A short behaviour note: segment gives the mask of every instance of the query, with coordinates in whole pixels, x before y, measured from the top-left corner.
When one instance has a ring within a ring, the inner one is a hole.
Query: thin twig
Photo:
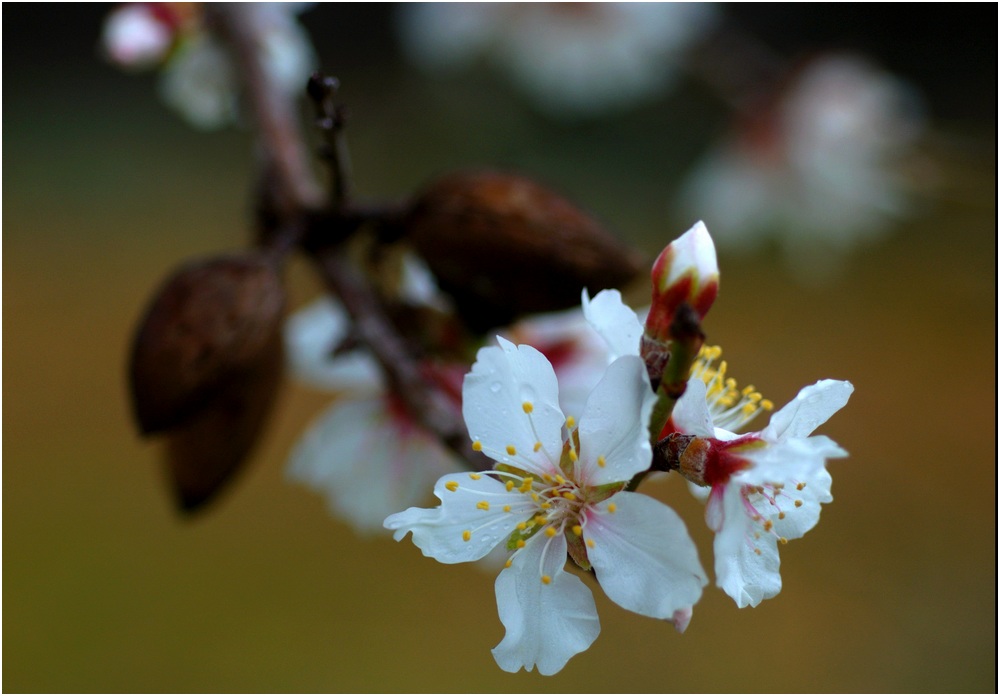
[[[339,238],[379,211],[386,215],[397,214],[397,206],[351,211],[346,206],[335,211],[323,210],[325,196],[309,164],[306,144],[291,101],[261,63],[262,47],[267,30],[259,8],[241,3],[214,7],[213,16],[221,35],[230,42],[244,80],[248,108],[252,113],[264,159],[264,171],[271,189],[269,210],[276,218],[275,244],[295,240],[309,254],[329,290],[337,295],[354,323],[357,337],[373,353],[386,375],[390,388],[400,397],[415,420],[470,463],[473,468],[482,468],[487,462],[471,449],[463,422],[442,391],[422,376],[419,362],[392,323],[381,298],[367,277],[351,262]],[[345,204],[348,199],[346,160],[342,160],[333,184],[335,204]],[[345,154],[342,137],[335,134],[340,147],[331,153],[334,158]],[[326,235],[327,244],[315,244]]]

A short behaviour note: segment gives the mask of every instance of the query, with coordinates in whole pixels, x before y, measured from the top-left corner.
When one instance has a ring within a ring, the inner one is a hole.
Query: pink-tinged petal
[[[656,398],[649,385],[646,368],[642,360],[636,356],[622,356],[611,364],[588,399],[579,424],[581,479],[586,485],[594,486],[630,480],[634,475],[649,468],[652,456],[648,431],[650,414]]]
[[[382,397],[336,402],[306,430],[293,451],[287,471],[288,478],[303,483],[324,496],[333,515],[344,520],[363,533],[383,532],[383,521],[387,515],[424,501],[437,478],[460,466],[455,457],[435,439],[419,428],[400,423],[387,407]]]
[[[465,377],[463,388],[463,415],[473,442],[478,442],[485,454],[496,461],[539,474],[555,472],[562,449],[562,427],[565,419],[558,402],[558,384],[552,366],[542,354],[531,346],[517,346],[498,336],[499,347],[481,348],[472,369]]]
[[[820,381],[813,385],[803,388],[795,398],[780,410],[773,414],[768,425],[761,434],[764,439],[772,441],[780,441],[792,438],[801,438],[809,435],[845,405],[854,389],[853,385],[847,381],[827,380]]]
[[[722,529],[725,519],[724,496],[727,485],[718,485],[711,488],[706,501],[705,518],[707,526],[713,531],[717,533]]]
[[[678,632],[683,634],[690,623],[693,613],[693,607],[687,607],[676,611],[670,621]]]
[[[703,221],[698,221],[684,234],[669,245],[667,249],[673,251],[673,256],[666,276],[662,280],[661,288],[672,284],[689,274],[693,274],[699,286],[718,281],[719,271],[715,246],[708,230]]]
[[[508,492],[504,484],[486,475],[467,472],[446,475],[439,479],[433,492],[443,502],[435,509],[410,508],[385,519],[384,526],[394,532],[393,538],[399,542],[411,531],[413,543],[427,556],[444,563],[458,563],[481,559],[499,544],[504,543],[519,523],[529,516],[534,506],[529,497],[516,491]]]
[[[323,297],[292,314],[285,323],[284,334],[286,350],[292,375],[305,383],[327,390],[377,393],[383,389],[382,373],[375,359],[366,351],[356,350],[334,357],[333,352],[347,336],[350,326],[350,322],[345,311],[340,304],[327,297]]]
[[[696,548],[679,516],[663,503],[638,493],[621,492],[594,506],[583,528],[588,557],[605,592],[613,601],[624,608],[650,617],[673,620],[678,611],[689,610],[699,599],[708,579],[699,561]]]
[[[584,316],[596,332],[604,339],[610,350],[609,361],[625,355],[639,355],[640,343],[643,334],[643,330],[635,312],[622,302],[620,292],[616,290],[603,290],[591,300],[585,288],[582,293],[582,304]]]
[[[781,589],[777,535],[763,533],[748,514],[739,485],[728,485],[723,497],[724,523],[714,540],[716,582],[740,607],[757,606],[762,600],[775,596]]]
[[[495,584],[498,612],[506,631],[504,638],[492,651],[498,665],[506,672],[516,672],[522,668],[530,672],[537,664],[540,675],[551,675],[559,672],[573,656],[589,648],[599,633],[600,626],[592,593],[580,579],[564,570],[567,548],[564,536],[549,537],[539,534],[531,538],[527,545],[513,557],[511,566],[500,573]]]
[[[706,400],[707,388],[702,380],[696,378],[688,381],[686,390],[679,400],[675,404],[671,417],[677,430],[685,434],[711,438],[715,436],[712,417]]]

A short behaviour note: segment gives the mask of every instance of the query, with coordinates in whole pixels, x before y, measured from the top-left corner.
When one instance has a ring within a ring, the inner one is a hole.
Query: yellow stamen
[[[515,484],[513,480],[508,480],[505,485],[506,490],[509,492],[513,489]]]
[[[490,509],[490,505],[488,501],[481,501],[476,504],[477,509],[487,511]]]
[[[463,541],[467,542],[470,541],[472,533],[471,530],[465,530],[462,534]]]
[[[505,563],[504,566],[506,568],[510,568],[512,564],[512,558],[508,558]]]
[[[551,582],[551,577],[547,575],[543,575],[541,578],[542,583],[548,586]]]
[[[533,447],[533,452],[538,452],[542,447],[542,443],[540,442],[536,442]]]
[[[511,511],[511,507],[510,505],[507,505],[503,506],[503,511],[505,512],[509,512]]]
[[[448,481],[445,485],[446,489],[451,492],[455,492],[459,486],[458,482],[454,481]]]
[[[586,542],[585,542],[588,548],[593,548],[595,547],[595,543],[593,539],[587,539]]]
[[[582,526],[580,525],[574,525],[572,528],[573,533],[578,536],[582,535]]]
[[[546,536],[551,537],[549,538],[554,537],[558,533],[556,529],[555,528],[550,526],[545,529],[545,532]]]
[[[479,474],[475,473],[470,473],[469,476],[470,479],[478,481],[483,477]]]
[[[562,497],[568,500],[576,500],[576,496],[571,492],[563,492]]]
[[[477,452],[483,451],[482,450],[482,444],[479,440],[475,440],[472,444],[472,449]]]
[[[517,548],[519,549],[524,547],[526,543],[524,539],[518,539],[516,543]]]
[[[508,455],[512,456],[516,455],[516,449],[514,445],[507,445],[506,447],[506,451]]]
[[[609,504],[607,509],[609,513],[613,514],[616,512],[617,508],[616,504],[612,503],[610,504]]]
[[[526,401],[522,405],[523,411],[527,414],[533,413],[533,403]]]
[[[602,468],[606,466],[606,458],[602,455],[597,457],[597,462],[598,466]]]
[[[567,428],[571,429],[575,427],[576,421],[574,417],[569,415],[566,419],[565,423]]]

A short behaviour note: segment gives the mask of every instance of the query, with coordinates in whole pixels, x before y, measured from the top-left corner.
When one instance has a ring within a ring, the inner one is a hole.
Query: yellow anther
[[[490,509],[490,505],[488,501],[481,501],[476,504],[477,509],[487,511]]]
[[[567,482],[566,481],[561,475],[556,475],[555,479],[558,484],[563,485]]]
[[[769,532],[773,527],[773,522],[770,520],[766,520],[763,525],[764,531]]]
[[[569,453],[569,457],[572,462],[576,462],[578,460],[578,456],[575,450],[570,450]]]
[[[469,476],[470,479],[478,481],[483,477],[479,474],[475,473],[470,473]]]
[[[475,440],[472,444],[472,449],[477,452],[483,451],[482,450],[482,444],[479,440]]]
[[[603,455],[599,455],[601,456],[598,456],[597,461],[598,466],[602,468],[606,466],[606,459]]]
[[[509,512],[511,511],[511,507],[510,505],[507,505],[503,506],[503,511],[505,512]]]
[[[538,515],[534,517],[534,523],[538,525],[544,525],[547,521],[547,517],[544,515]]]
[[[747,416],[752,415],[757,409],[756,405],[748,402],[744,404],[741,408],[742,413]]]
[[[593,539],[587,539],[586,542],[585,542],[588,548],[593,548],[595,547],[595,543]]]
[[[539,495],[536,493],[532,492],[531,495],[531,497],[534,502],[538,502],[539,498]]]
[[[513,480],[508,480],[505,485],[506,490],[509,492],[513,490],[514,486],[515,485]]]
[[[526,543],[524,539],[518,539],[516,543],[516,547],[519,549],[524,547]]]
[[[451,492],[455,492],[458,489],[459,485],[457,481],[448,481],[445,485],[446,489]]]
[[[534,452],[538,452],[542,447],[542,443],[539,441],[534,444],[533,449]]]
[[[542,509],[549,509],[552,507],[550,503],[546,502],[542,502],[540,506]]]
[[[608,512],[612,514],[616,512],[617,508],[616,504],[612,503],[608,505]]]
[[[517,529],[522,531],[526,529],[528,525],[527,524],[526,522],[521,522],[516,525]]]
[[[803,501],[801,500],[795,500],[794,503],[795,507],[801,507],[803,503]]]
[[[804,489],[806,487],[806,483],[805,482],[801,482],[796,485],[796,489],[800,491]]]
[[[764,410],[769,411],[773,410],[774,406],[773,402],[768,399],[762,399],[760,402],[760,407]]]
[[[580,525],[574,525],[572,528],[573,533],[578,536],[582,535],[582,526]]]
[[[568,416],[566,419],[565,423],[567,428],[570,429],[574,428],[576,424],[576,419],[572,416]]]
[[[504,566],[506,568],[510,568],[512,564],[512,558],[508,558],[505,563]]]
[[[545,532],[546,536],[551,537],[549,538],[554,537],[558,533],[556,529],[555,528],[550,526],[545,529]]]
[[[507,445],[506,447],[506,451],[508,455],[512,456],[516,455],[516,449],[514,445]]]
[[[779,537],[779,543],[783,544],[787,544],[788,543],[788,539],[784,537]]]
[[[547,482],[551,482],[553,480],[551,476],[548,474],[543,474],[542,477],[543,481]]]
[[[547,575],[543,575],[542,577],[541,575],[541,582],[546,585],[549,585],[551,582],[551,577]]]
[[[533,405],[530,401],[526,401],[522,403],[523,411],[527,414],[533,413]]]
[[[562,495],[563,498],[569,500],[575,500],[577,499],[576,495],[571,492],[566,491]]]
[[[755,554],[759,556],[760,555],[762,555],[762,551],[758,548],[755,548],[754,551]]]
[[[786,515],[786,513],[782,511],[783,512],[779,512],[778,517],[780,519],[785,519]]]
[[[472,534],[471,530],[465,530],[462,534],[463,541],[467,542],[470,541]]]

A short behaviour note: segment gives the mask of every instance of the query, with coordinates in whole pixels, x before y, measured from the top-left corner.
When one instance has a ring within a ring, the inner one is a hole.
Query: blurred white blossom
[[[415,64],[431,73],[465,68],[481,55],[504,72],[547,114],[554,117],[599,116],[632,105],[671,88],[685,51],[704,36],[716,17],[715,6],[701,3],[417,3],[401,5],[398,26],[404,51]]]
[[[918,96],[902,81],[854,55],[827,55],[809,62],[766,107],[739,124],[698,163],[681,191],[680,207],[687,212],[704,215],[720,247],[741,248],[754,247],[770,236],[776,238],[786,255],[791,269],[806,281],[821,280],[835,272],[843,255],[856,245],[880,237],[912,206],[905,166],[924,124]]]
[[[195,127],[207,130],[217,129],[237,122],[240,116],[240,95],[242,87],[228,46],[207,28],[203,9],[199,4],[169,3],[134,3],[121,6],[111,13],[106,21],[102,40],[104,51],[114,63],[131,71],[161,66],[159,91],[164,101]],[[304,89],[308,77],[316,67],[317,59],[308,36],[296,19],[297,14],[309,7],[309,3],[261,3],[240,7],[239,11],[257,13],[260,24],[265,27],[260,49],[263,65],[269,75],[291,98]]]

